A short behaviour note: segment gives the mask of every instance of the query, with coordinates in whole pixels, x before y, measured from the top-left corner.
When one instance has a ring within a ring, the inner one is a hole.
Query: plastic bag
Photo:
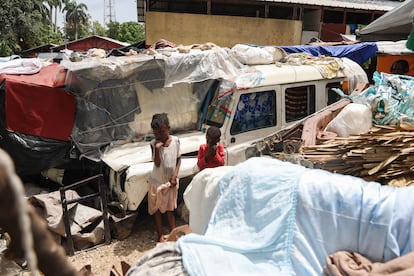
[[[255,47],[247,45],[241,44],[236,44],[236,45],[232,47],[231,51],[238,60],[242,63],[247,65],[268,64],[272,64],[274,61],[274,55],[265,49],[260,47]]]
[[[328,124],[325,130],[336,133],[339,137],[343,137],[345,138],[351,135],[356,135],[368,132],[372,126],[372,115],[371,111],[369,107],[363,104],[354,103],[350,103]]]

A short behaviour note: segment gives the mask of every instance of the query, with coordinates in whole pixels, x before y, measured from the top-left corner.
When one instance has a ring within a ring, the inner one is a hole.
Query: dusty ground
[[[145,213],[144,215],[138,215],[131,233],[125,240],[112,240],[111,244],[107,245],[102,245],[95,248],[80,252],[78,252],[73,256],[68,258],[75,268],[80,269],[84,266],[90,264],[94,275],[105,276],[109,276],[113,265],[118,272],[122,272],[121,265],[121,261],[124,261],[132,265],[140,257],[147,251],[156,246],[157,240],[157,232],[156,234],[154,219]],[[178,217],[176,217],[176,223],[178,226],[186,223]],[[166,220],[163,225],[167,225]],[[165,231],[167,234],[167,229],[165,226]]]

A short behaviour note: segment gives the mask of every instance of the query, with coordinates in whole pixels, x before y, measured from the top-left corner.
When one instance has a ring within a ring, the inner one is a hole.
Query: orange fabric
[[[410,54],[406,55],[378,55],[377,58],[377,70],[378,72],[391,73],[390,69],[392,64],[396,61],[402,59],[404,59],[408,61],[410,70],[407,74],[407,75],[414,76],[414,54],[408,55]]]

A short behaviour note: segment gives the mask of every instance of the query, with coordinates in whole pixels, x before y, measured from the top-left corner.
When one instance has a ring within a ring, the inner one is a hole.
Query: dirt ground
[[[121,261],[124,261],[131,265],[135,263],[145,252],[155,247],[157,243],[157,236],[154,219],[153,217],[146,214],[138,214],[130,235],[123,240],[114,240],[113,238],[109,245],[102,245],[98,246],[93,249],[89,249],[84,251],[76,252],[74,256],[68,257],[69,260],[75,268],[79,270],[84,266],[90,264],[94,275],[105,276],[109,276],[113,265],[117,271],[121,273]],[[176,225],[179,226],[186,223],[176,215]],[[165,233],[168,232],[166,219],[163,224]]]

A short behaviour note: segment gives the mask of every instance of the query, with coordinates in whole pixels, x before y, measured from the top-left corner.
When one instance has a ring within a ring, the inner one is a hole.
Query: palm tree
[[[47,18],[48,13],[48,9],[43,0],[34,0],[33,3],[33,9],[39,12],[42,16],[43,20],[46,20]]]
[[[48,0],[46,1],[50,8],[49,12],[50,22],[54,22],[53,23],[55,33],[57,30],[57,17],[58,11],[60,11],[62,10],[62,6],[66,5],[69,1],[67,0]],[[54,20],[52,21],[52,17],[53,9],[55,10],[54,15]]]
[[[79,39],[78,38],[78,29],[80,25],[85,24],[88,22],[89,17],[87,13],[86,14],[88,7],[83,3],[78,4],[75,0],[68,2],[64,8],[63,7],[63,12],[66,12],[65,19],[67,26],[69,25],[69,26],[73,27],[75,34],[75,40]]]

